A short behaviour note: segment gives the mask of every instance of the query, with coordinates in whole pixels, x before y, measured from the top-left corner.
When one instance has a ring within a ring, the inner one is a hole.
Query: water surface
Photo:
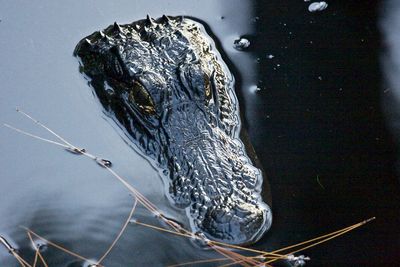
[[[396,154],[394,138],[388,129],[380,98],[386,89],[380,70],[381,41],[377,25],[377,1],[355,3],[326,1],[330,6],[321,12],[309,13],[307,3],[300,1],[171,1],[121,1],[114,3],[107,1],[44,1],[1,1],[0,20],[0,82],[1,86],[0,121],[12,124],[37,134],[49,136],[14,111],[16,105],[38,118],[72,142],[112,161],[115,170],[171,217],[185,223],[185,215],[168,203],[158,172],[123,140],[115,127],[106,120],[91,90],[79,72],[77,60],[71,55],[76,43],[83,37],[116,21],[123,24],[144,18],[147,13],[157,18],[163,14],[192,16],[205,22],[223,51],[237,82],[236,89],[244,119],[244,123],[271,183],[274,218],[272,229],[253,247],[271,250],[347,226],[372,216],[378,216],[375,222],[346,236],[306,252],[312,259],[308,266],[376,266],[397,264],[400,245],[399,222],[400,192],[395,168]],[[109,245],[122,225],[133,203],[128,191],[105,171],[91,161],[0,127],[0,233],[5,236],[30,259],[34,254],[25,233],[18,225],[30,227],[42,235],[92,259],[98,259]],[[199,249],[186,239],[177,238],[132,224],[104,263],[108,266],[159,266],[218,256],[212,252]],[[76,266],[73,258],[50,248],[42,252],[51,266]],[[252,43],[247,51],[238,51],[233,48],[233,41],[243,36]],[[135,218],[154,224],[159,222],[140,206],[135,214]],[[0,249],[0,266],[18,266],[16,262],[4,249]],[[388,20],[384,27],[391,29],[394,17],[388,8],[380,15]]]

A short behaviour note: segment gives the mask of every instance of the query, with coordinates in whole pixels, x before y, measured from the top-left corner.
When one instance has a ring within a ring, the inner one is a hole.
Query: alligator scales
[[[234,79],[215,47],[214,43],[201,24],[188,18],[164,16],[157,20],[149,18],[124,25],[115,24],[102,31],[96,32],[81,40],[75,50],[75,55],[80,58],[81,71],[90,79],[90,83],[107,114],[114,119],[141,151],[156,162],[159,168],[164,169],[169,183],[169,196],[176,206],[186,209],[193,228],[211,239],[232,244],[248,244],[257,241],[270,228],[272,217],[269,206],[263,202],[260,195],[262,179],[262,172],[252,163],[239,136],[240,122],[237,99],[234,90]]]

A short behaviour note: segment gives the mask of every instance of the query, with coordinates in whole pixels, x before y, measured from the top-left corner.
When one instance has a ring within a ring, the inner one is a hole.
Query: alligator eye
[[[206,75],[204,75],[204,79],[205,95],[207,101],[209,101],[210,100],[212,96],[211,89],[210,78]]]
[[[149,115],[153,115],[155,112],[155,108],[154,103],[150,95],[144,87],[140,83],[136,82],[134,82],[132,89],[129,94],[129,99],[130,101],[135,103],[142,112]]]

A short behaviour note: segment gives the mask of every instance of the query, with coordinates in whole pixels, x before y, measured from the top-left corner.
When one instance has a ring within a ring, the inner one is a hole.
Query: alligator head
[[[233,77],[201,24],[190,19],[165,16],[157,20],[149,18],[125,25],[114,24],[102,31],[96,32],[81,40],[75,50],[75,55],[80,58],[81,70],[90,80],[91,85],[108,115],[114,118],[143,153],[157,162],[157,166],[164,169],[170,185],[168,194],[175,204],[187,210],[192,226],[211,239],[233,244],[247,244],[257,241],[271,225],[272,216],[268,205],[263,202],[260,195],[262,176],[261,171],[252,164],[239,137],[240,125],[237,100],[235,95]]]

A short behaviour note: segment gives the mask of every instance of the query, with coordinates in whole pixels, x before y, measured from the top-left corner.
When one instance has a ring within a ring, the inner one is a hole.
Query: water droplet
[[[34,240],[34,242],[33,242],[35,246],[34,249],[36,250],[37,248],[40,252],[44,252],[47,248],[48,247],[46,242],[42,241],[44,240],[36,239],[38,240]]]
[[[97,260],[89,260],[91,261],[87,261],[83,262],[82,267],[99,267],[103,265],[98,265],[94,262],[97,262]]]
[[[106,159],[98,158],[95,159],[98,164],[103,167],[110,167],[112,166],[112,162]]]
[[[75,154],[82,154],[86,152],[87,151],[83,148],[73,147],[66,147],[68,148],[64,148],[69,152]]]
[[[209,241],[209,239],[201,232],[196,232],[193,238],[191,238],[192,242],[196,244],[201,247],[208,247]],[[195,223],[200,224],[201,224],[201,221],[198,221]]]
[[[328,6],[328,4],[324,1],[320,1],[322,2],[315,2],[310,4],[308,8],[309,12],[317,12],[325,10]]]
[[[250,45],[250,41],[248,39],[244,38],[239,38],[234,41],[234,43],[233,47],[237,50],[241,51],[247,49]]]

